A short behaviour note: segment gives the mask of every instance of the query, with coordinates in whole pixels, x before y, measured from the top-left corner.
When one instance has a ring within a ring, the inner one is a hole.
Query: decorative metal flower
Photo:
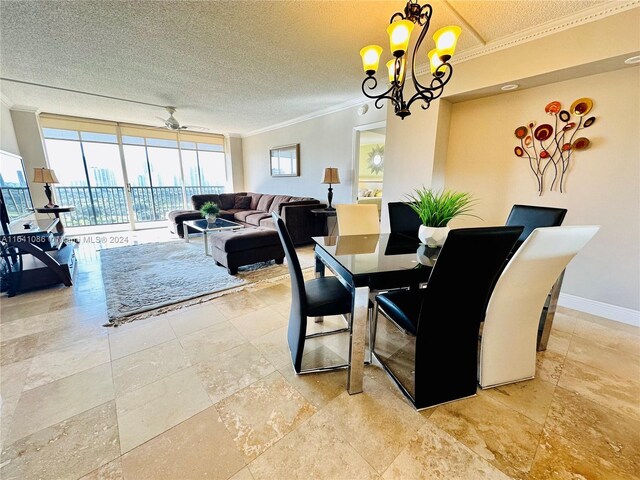
[[[374,174],[378,174],[382,172],[384,168],[384,145],[375,145],[371,150],[368,155],[368,167],[370,171]]]
[[[581,98],[573,102],[569,110],[563,110],[559,101],[553,101],[546,105],[545,112],[554,118],[555,126],[548,124],[542,124],[534,129],[535,122],[529,122],[528,127],[523,125],[516,128],[514,132],[516,138],[520,141],[520,145],[514,148],[514,153],[518,157],[527,159],[531,170],[537,179],[539,195],[543,194],[545,174],[548,170],[553,171],[553,177],[549,191],[553,190],[556,186],[563,194],[566,174],[568,170],[571,157],[574,151],[588,148],[591,142],[585,137],[580,137],[574,140],[577,132],[592,125],[595,121],[595,117],[583,118],[589,113],[593,106],[592,100],[588,98]],[[579,118],[577,123],[571,121],[571,114]]]

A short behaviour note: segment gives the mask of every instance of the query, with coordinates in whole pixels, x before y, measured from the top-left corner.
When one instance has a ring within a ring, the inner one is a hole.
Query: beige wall
[[[225,156],[227,164],[228,180],[228,191],[239,192],[244,190],[243,150],[242,139],[239,137],[232,137],[230,136],[225,138]]]
[[[456,225],[490,225],[503,224],[512,205],[516,203],[563,207],[569,209],[564,224],[601,224],[601,231],[570,264],[563,285],[562,292],[635,310],[640,309],[640,75],[638,67],[556,83],[521,91],[455,104],[452,108],[450,135],[446,165],[446,187],[473,192],[479,201],[476,211],[483,220],[469,219],[455,221]],[[594,103],[592,113],[597,119],[593,126],[580,132],[592,141],[590,149],[575,152],[566,182],[566,193],[544,191],[543,196],[538,196],[535,178],[525,160],[514,156],[513,149],[518,144],[513,132],[516,127],[531,120],[540,124],[551,119],[544,112],[545,104],[558,99],[566,109],[576,98],[589,97]]]
[[[321,184],[323,169],[330,166],[338,168],[341,181],[341,185],[333,185],[334,195],[333,203],[352,203],[352,186],[358,172],[354,172],[353,127],[384,121],[386,114],[385,109],[379,110],[370,105],[368,112],[360,117],[357,112],[357,106],[275,130],[243,138],[245,189],[250,191],[287,194],[299,196],[310,196],[326,202],[328,185]],[[269,148],[295,143],[300,143],[300,176],[273,178],[269,172]]]

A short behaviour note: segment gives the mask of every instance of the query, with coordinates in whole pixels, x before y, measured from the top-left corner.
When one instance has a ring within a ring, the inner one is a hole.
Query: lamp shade
[[[460,27],[454,26],[448,26],[442,28],[435,32],[433,38],[436,45],[436,49],[441,60],[444,62],[448,61],[451,57],[454,54],[458,38],[461,32]]]
[[[438,49],[433,49],[428,53],[428,57],[430,61],[430,63],[431,73],[437,76],[438,76],[442,75],[443,71],[437,72],[436,73],[437,68],[444,63],[440,60],[437,50]]]
[[[387,31],[390,41],[390,48],[394,57],[401,57],[407,51],[410,39],[411,33],[414,27],[413,21],[405,20],[400,20],[392,23],[387,27]]]
[[[379,64],[380,57],[382,50],[381,46],[375,45],[370,45],[361,49],[360,54],[362,58],[363,66],[364,70],[367,75],[373,75],[377,71]]]
[[[339,174],[338,172],[338,168],[332,167],[327,167],[324,171],[323,179],[321,183],[326,184],[340,184]]]
[[[60,183],[56,176],[54,171],[52,169],[42,168],[34,168],[34,174],[33,183],[40,183],[50,184]]]

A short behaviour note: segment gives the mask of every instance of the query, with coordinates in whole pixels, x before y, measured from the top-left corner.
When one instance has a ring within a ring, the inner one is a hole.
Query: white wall
[[[0,105],[0,150],[18,155],[20,155],[20,153],[9,108],[3,101]]]
[[[449,146],[446,164],[446,187],[471,192],[480,200],[475,212],[484,220],[470,219],[456,221],[456,225],[499,225],[504,223],[512,205],[518,203],[568,208],[565,225],[592,224],[602,225],[599,233],[570,264],[561,290],[565,293],[634,310],[640,310],[640,88],[640,72],[638,68],[630,68],[491,97],[455,104],[452,109]],[[596,116],[596,123],[579,133],[592,141],[590,149],[574,152],[566,181],[566,193],[544,191],[543,196],[538,196],[536,180],[525,159],[516,157],[513,151],[518,142],[514,135],[515,128],[533,119],[538,124],[552,120],[543,110],[551,100],[559,100],[567,110],[572,102],[581,97],[590,97],[595,104],[589,115]]]
[[[353,143],[353,127],[384,121],[386,116],[385,109],[377,110],[371,104],[368,111],[363,117],[358,115],[357,106],[292,125],[252,136],[243,138],[242,146],[244,159],[245,190],[263,193],[274,193],[313,197],[326,202],[328,185],[320,184],[325,167],[338,167],[341,184],[333,186],[334,192],[333,203],[352,203],[352,183],[357,180],[357,172],[354,172]],[[271,177],[269,165],[269,148],[296,143],[300,143],[300,177]]]
[[[46,155],[38,121],[37,110],[17,107],[11,108],[11,116],[15,130],[18,146],[22,155],[29,183],[29,189],[31,194],[34,207],[47,205],[48,201],[44,191],[44,185],[40,184],[36,184],[31,181],[33,177],[33,169],[38,168],[47,167]],[[46,217],[46,214],[36,214],[36,216]]]

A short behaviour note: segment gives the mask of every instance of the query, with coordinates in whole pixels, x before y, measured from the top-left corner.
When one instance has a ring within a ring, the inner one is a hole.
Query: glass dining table
[[[315,277],[325,276],[325,267],[329,268],[345,287],[351,291],[353,296],[347,389],[350,394],[362,393],[365,358],[367,322],[370,293],[374,291],[382,291],[399,288],[419,289],[420,285],[428,280],[433,263],[425,249],[418,239],[395,233],[385,234],[313,237],[315,257]]]

